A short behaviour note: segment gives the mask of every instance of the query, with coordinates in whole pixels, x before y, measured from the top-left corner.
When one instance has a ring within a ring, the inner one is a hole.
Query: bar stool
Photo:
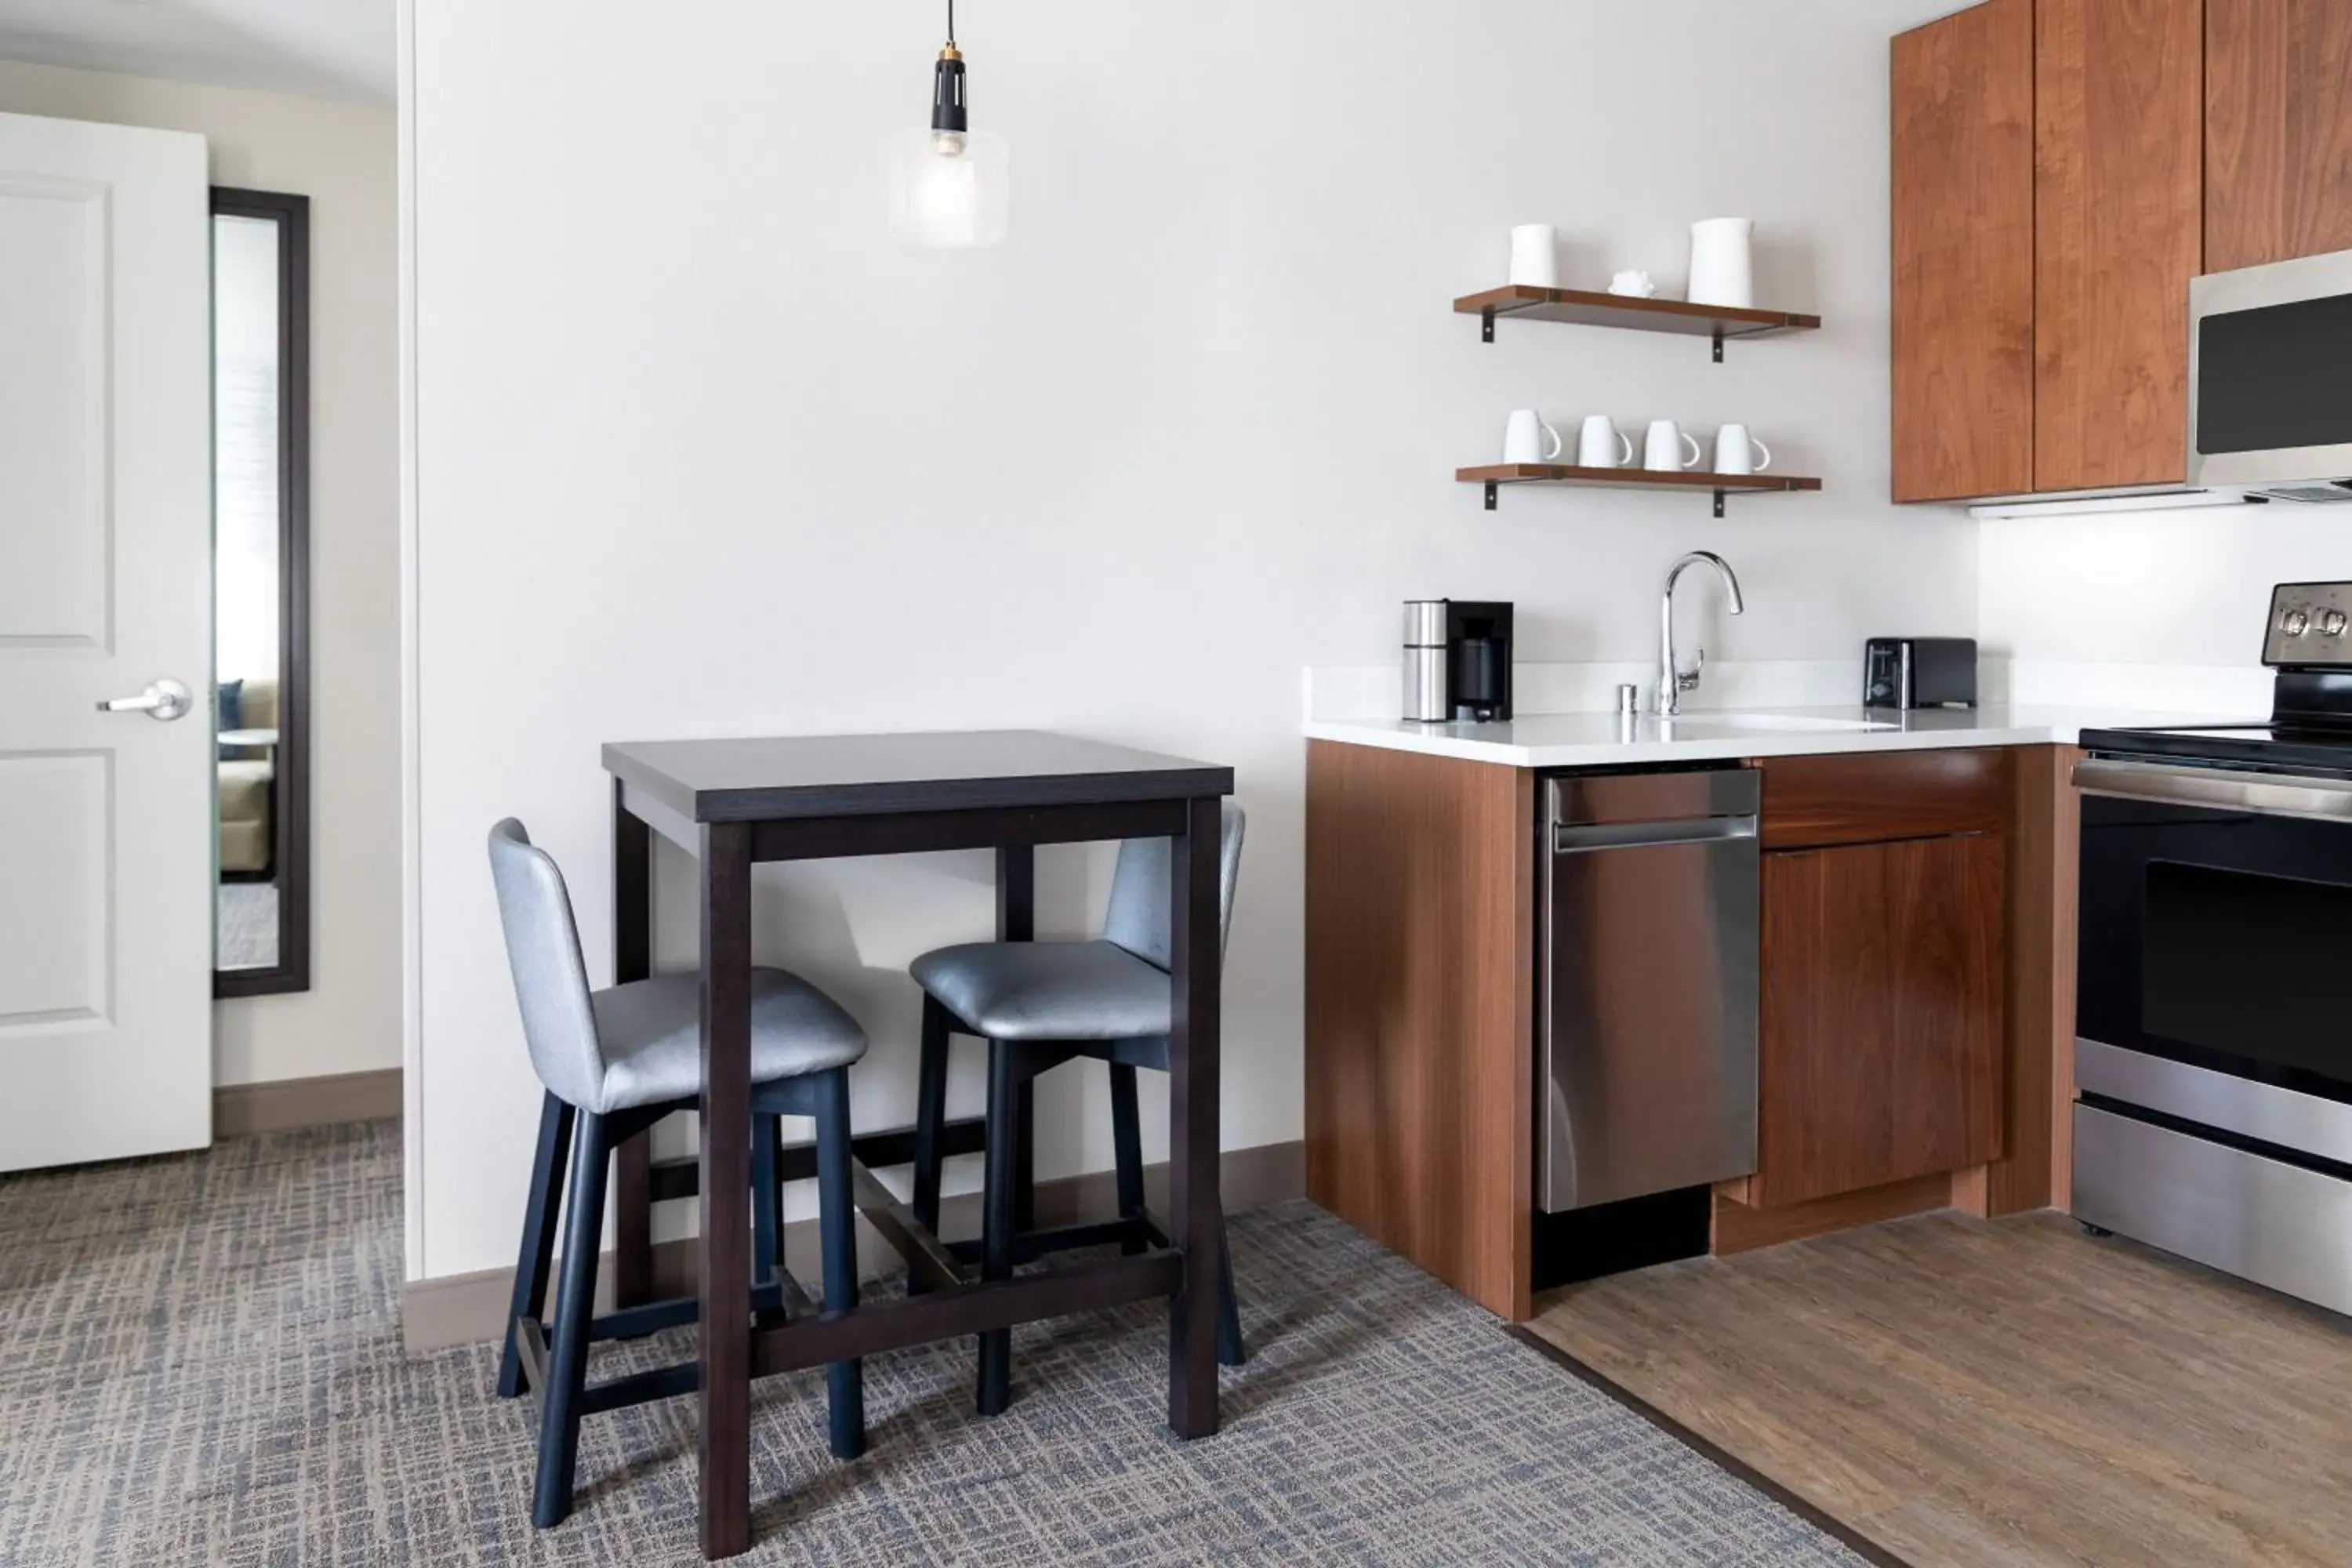
[[[679,973],[590,992],[567,888],[556,864],[511,817],[492,827],[488,844],[510,967],[532,1065],[546,1090],[497,1391],[504,1398],[534,1391],[541,1400],[533,1521],[541,1529],[560,1523],[571,1512],[580,1419],[588,1414],[692,1392],[698,1373],[692,1362],[586,1386],[587,1352],[592,1341],[633,1338],[696,1321],[698,1305],[691,1297],[593,1316],[610,1153],[669,1113],[696,1108],[700,1071],[698,976]],[[782,1267],[778,1175],[779,1116],[815,1119],[825,1310],[853,1309],[857,1301],[847,1070],[867,1049],[861,1026],[819,989],[782,969],[752,970],[751,1042],[755,1289],[748,1311],[808,1305]],[[865,1451],[862,1363],[853,1359],[828,1366],[831,1451],[845,1461]],[[571,1146],[562,1269],[551,1333],[540,1319],[558,1222],[558,1183]]]
[[[971,943],[933,951],[913,961],[909,972],[924,991],[912,1211],[933,1232],[939,1225],[942,1158],[940,1152],[950,1036],[960,1031],[989,1042],[982,1259],[983,1279],[1010,1279],[1014,1264],[1056,1250],[1118,1240],[1129,1255],[1169,1243],[1145,1211],[1137,1070],[1168,1071],[1172,1008],[1170,845],[1167,839],[1133,839],[1121,843],[1101,940]],[[1030,1204],[1016,1177],[1013,1131],[1019,1103],[1036,1076],[1078,1058],[1108,1064],[1119,1222],[1111,1227],[1080,1226],[1058,1233],[1019,1230]],[[994,1331],[980,1335],[978,1407],[983,1415],[1000,1414],[1010,1399],[1010,1331]],[[1222,813],[1219,874],[1221,945],[1229,929],[1245,824],[1243,809],[1228,800]],[[1221,1227],[1218,1361],[1237,1367],[1245,1360],[1229,1255]]]

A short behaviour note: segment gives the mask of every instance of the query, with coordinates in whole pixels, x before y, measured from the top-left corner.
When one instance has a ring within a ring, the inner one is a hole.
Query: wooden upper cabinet
[[[2352,247],[2352,4],[2345,0],[2206,0],[2205,271],[2221,271]]]
[[[2032,489],[2034,0],[1993,0],[1895,37],[1893,44],[1893,492],[1895,501],[1955,500]]]
[[[2036,61],[2036,352],[2033,489],[2045,491],[2177,482],[2186,478],[2188,285],[2202,265],[2205,0],[2038,0]]]

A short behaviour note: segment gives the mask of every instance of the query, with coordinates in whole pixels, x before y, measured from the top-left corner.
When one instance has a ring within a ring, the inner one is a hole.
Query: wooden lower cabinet
[[[1306,868],[1306,1176],[1310,1199],[1507,1320],[1529,1316],[1534,1185],[1535,774],[1528,770],[1317,741],[1308,744]]]
[[[1748,1200],[1758,1207],[1801,1203],[1986,1163],[2001,1156],[2006,923],[2005,847],[1999,835],[1978,833],[1767,853],[1763,866],[1759,1163]]]

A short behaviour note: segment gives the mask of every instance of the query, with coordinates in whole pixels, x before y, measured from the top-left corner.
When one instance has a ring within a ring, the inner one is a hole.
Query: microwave
[[[2288,502],[2352,502],[2352,249],[2199,277],[2190,284],[2189,484],[2194,488],[2238,492]]]

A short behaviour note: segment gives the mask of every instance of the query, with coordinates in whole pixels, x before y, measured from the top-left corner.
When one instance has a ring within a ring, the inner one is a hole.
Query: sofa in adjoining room
[[[271,870],[276,753],[275,747],[223,745],[218,752],[219,869],[224,875],[265,875]],[[276,680],[250,679],[221,683],[221,730],[276,729],[278,721],[278,686]]]

